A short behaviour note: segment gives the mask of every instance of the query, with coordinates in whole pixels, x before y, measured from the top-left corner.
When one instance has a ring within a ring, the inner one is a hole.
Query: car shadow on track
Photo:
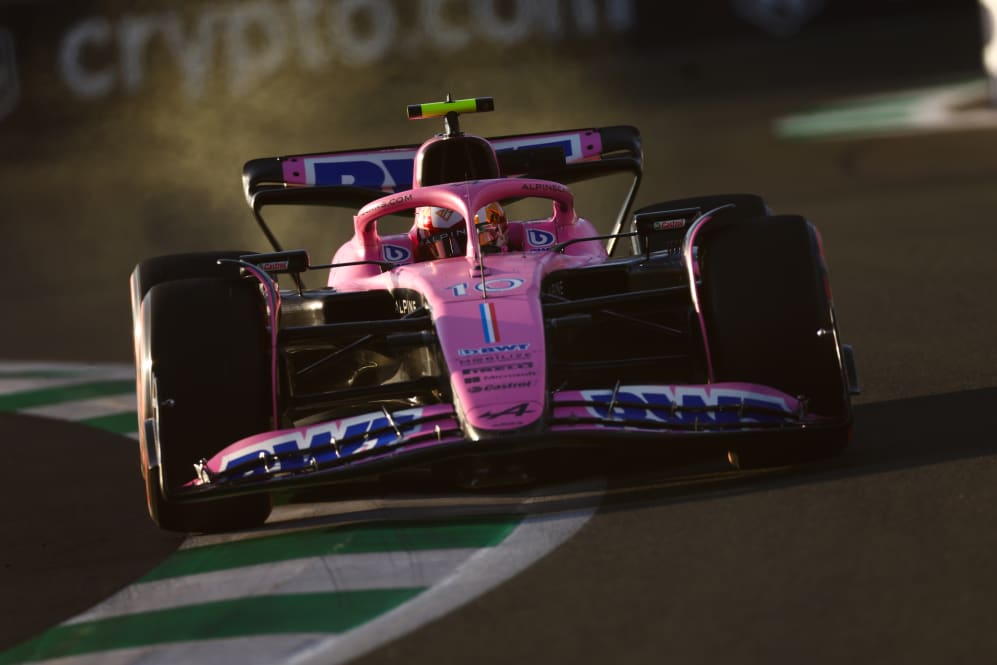
[[[990,435],[997,427],[997,387],[860,405],[855,408],[855,437],[842,457],[803,466],[744,471],[733,470],[724,459],[706,460],[689,465],[637,471],[508,491],[443,492],[437,487],[413,485],[408,492],[385,494],[377,489],[360,498],[351,494],[351,502],[333,502],[331,497],[316,497],[317,502],[279,507],[269,522],[255,531],[207,538],[225,540],[264,536],[288,530],[323,528],[368,521],[438,520],[515,514],[522,515],[551,514],[601,506],[602,510],[626,509],[641,505],[692,501],[724,494],[769,490],[774,487],[827,482],[844,477],[873,474],[997,454],[997,443]]]
[[[997,429],[997,387],[859,405],[855,409],[854,437],[841,457],[802,466],[766,469],[744,472],[731,469],[719,462],[711,468],[704,464],[696,473],[675,475],[653,474],[615,478],[607,495],[604,508],[626,508],[642,504],[697,500],[721,493],[744,493],[794,485],[828,482],[843,478],[890,472],[997,454],[997,442],[991,434]]]
[[[842,461],[845,466],[900,468],[996,454],[997,442],[993,437],[997,424],[997,388],[986,388],[864,405],[856,408],[855,438],[849,451]]]

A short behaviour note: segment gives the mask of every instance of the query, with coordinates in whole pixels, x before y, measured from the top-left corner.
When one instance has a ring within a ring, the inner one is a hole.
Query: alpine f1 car
[[[839,341],[820,236],[814,226],[801,216],[772,214],[761,197],[745,194],[704,196],[656,203],[629,214],[643,172],[639,130],[617,126],[484,139],[460,131],[459,114],[493,110],[491,98],[447,101],[409,106],[409,118],[445,118],[445,131],[419,145],[256,159],[243,167],[244,189],[256,220],[272,247],[268,252],[217,251],[159,257],[140,262],[131,275],[142,465],[151,517],[165,530],[206,531],[251,527],[267,520],[273,496],[322,486],[335,488],[417,467],[465,486],[499,484],[543,466],[671,453],[724,453],[739,468],[797,463],[839,454],[851,435],[850,395],[858,390],[851,349]],[[327,264],[313,265],[307,251],[283,248],[261,213],[273,205],[345,206],[356,210],[353,235]],[[577,213],[569,184],[622,172],[634,179],[608,235]],[[539,218],[508,219],[505,210],[527,201],[541,205]],[[315,269],[329,272],[325,287],[308,289],[302,276]],[[383,220],[401,215],[412,223],[409,230],[392,234]]]

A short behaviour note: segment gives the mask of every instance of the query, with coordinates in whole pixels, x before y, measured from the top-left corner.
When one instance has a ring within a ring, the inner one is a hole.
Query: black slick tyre
[[[257,283],[236,278],[204,278],[169,281],[151,287],[141,303],[141,350],[144,368],[141,412],[151,414],[158,437],[158,469],[145,470],[150,513],[154,521],[164,529],[185,532],[210,532],[254,527],[265,522],[271,508],[269,495],[251,495],[194,503],[181,503],[168,499],[170,492],[195,478],[194,463],[211,457],[232,442],[271,428],[271,398],[270,363],[262,301]]]
[[[793,396],[804,396],[810,412],[833,419],[834,425],[809,432],[790,442],[784,437],[771,437],[779,443],[746,447],[731,453],[740,468],[804,462],[836,455],[846,446],[852,416],[846,391],[827,276],[816,228],[800,216],[780,215],[728,224],[706,234],[701,242],[702,303],[715,380],[757,383],[769,386]]]

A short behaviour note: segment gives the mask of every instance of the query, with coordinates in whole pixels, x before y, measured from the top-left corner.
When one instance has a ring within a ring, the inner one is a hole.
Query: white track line
[[[532,516],[526,519],[501,543],[493,547],[480,550],[446,579],[407,603],[349,632],[329,637],[301,650],[297,656],[284,661],[289,665],[330,665],[343,663],[375,649],[440,617],[451,612],[518,574],[569,539],[589,520],[597,509],[593,507],[564,514]]]
[[[350,631],[339,634],[282,634],[149,645],[144,647],[119,649],[41,661],[53,665],[166,665],[207,662],[219,665],[313,665],[334,665],[352,660],[455,610],[521,572],[570,538],[590,519],[596,507],[571,512],[527,517],[500,545],[476,550],[438,579],[437,583],[410,601]],[[338,577],[343,571],[326,571],[321,575]],[[407,552],[394,552],[395,557],[412,556]],[[303,574],[300,583],[308,581]]]
[[[191,575],[132,585],[91,610],[68,621],[68,625],[126,615],[254,596],[381,589],[430,587],[444,579],[475,553],[475,549],[456,548],[439,550],[405,551],[334,555],[291,560]]]
[[[136,398],[134,393],[108,396],[92,399],[68,402],[24,409],[18,412],[32,415],[62,420],[75,421],[136,411]]]
[[[413,599],[352,630],[339,634],[296,634],[162,644],[92,653],[43,661],[65,665],[170,664],[180,662],[206,662],[243,665],[281,663],[300,665],[342,663],[372,650],[454,610],[521,572],[573,536],[590,518],[599,504],[596,498],[590,507],[572,512],[534,515],[524,519],[502,543],[479,549],[458,548],[447,550],[405,551],[313,557],[185,576],[132,585],[89,611],[66,622],[72,624],[221,600],[322,591],[429,587]],[[0,371],[8,374],[38,372],[65,372],[65,377],[0,377],[0,394],[102,380],[133,378],[132,366],[26,362],[3,362]],[[69,409],[38,407],[27,410],[38,415],[74,420],[120,412],[123,399],[134,409],[133,395],[79,401]]]

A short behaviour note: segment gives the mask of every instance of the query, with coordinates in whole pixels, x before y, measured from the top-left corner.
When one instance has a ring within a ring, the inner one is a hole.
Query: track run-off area
[[[578,490],[577,495],[594,497],[588,508],[531,516],[523,513],[523,504],[538,508],[542,499],[514,501],[490,500],[485,508],[443,500],[349,501],[334,504],[278,507],[267,528],[239,535],[189,537],[176,551],[128,587],[33,639],[0,654],[0,663],[52,660],[85,663],[167,662],[314,663],[343,662],[448,612],[517,573],[571,536],[591,516],[600,494],[598,487]],[[134,371],[131,366],[0,362],[0,412],[73,422],[77,439],[87,440],[88,428],[135,439]],[[21,562],[8,562],[5,567],[16,569]],[[127,441],[117,441],[122,450],[130,447]]]

